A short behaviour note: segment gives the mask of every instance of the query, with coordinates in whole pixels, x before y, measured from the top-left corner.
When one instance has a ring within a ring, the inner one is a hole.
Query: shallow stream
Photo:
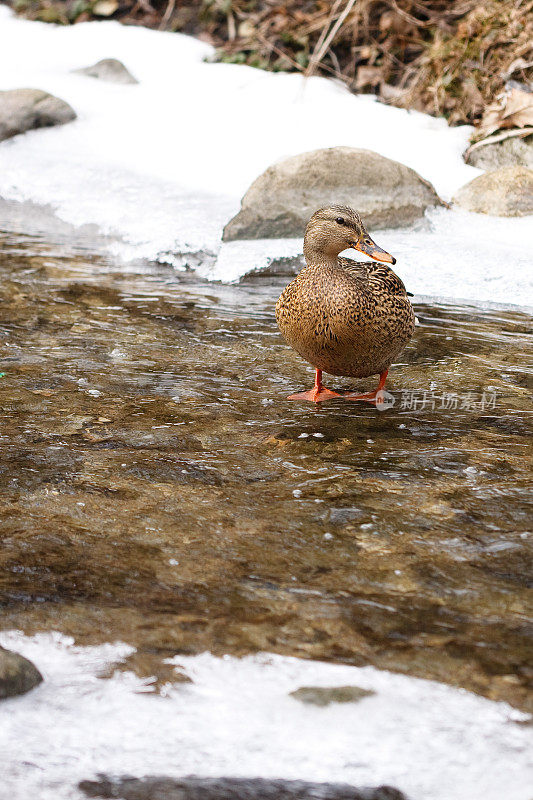
[[[1,310],[1,369],[0,488],[2,504],[0,594],[3,630],[58,631],[84,644],[122,641],[139,649],[128,666],[140,675],[165,676],[167,656],[204,652],[241,655],[259,651],[389,669],[457,685],[530,711],[526,592],[531,572],[531,498],[527,490],[531,436],[531,319],[524,312],[414,301],[420,325],[387,382],[396,404],[382,413],[367,404],[336,400],[316,408],[286,401],[287,394],[310,386],[311,370],[280,338],[274,322],[274,303],[287,278],[259,277],[234,285],[208,283],[158,264],[118,265],[110,258],[35,237],[7,233],[0,236]],[[343,379],[329,378],[331,388],[352,386]],[[371,379],[352,384],[368,391]]]

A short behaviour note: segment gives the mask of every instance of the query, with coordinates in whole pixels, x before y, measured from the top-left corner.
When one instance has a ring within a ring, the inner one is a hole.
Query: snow
[[[334,80],[268,73],[242,66],[208,63],[213,48],[190,37],[105,22],[59,27],[16,19],[6,7],[0,6],[0,90],[29,86],[44,89],[68,101],[79,115],[75,123],[20,135],[0,144],[0,198],[52,206],[61,220],[76,226],[97,225],[115,259],[162,259],[181,267],[190,252],[212,254],[196,267],[203,277],[230,282],[276,258],[300,254],[301,240],[220,243],[222,227],[237,210],[246,187],[271,163],[304,151],[340,145],[369,148],[414,168],[448,201],[459,187],[480,173],[461,160],[471,130],[467,127],[449,128],[443,120],[382,105],[370,96],[355,97]],[[325,664],[265,654],[241,659],[205,655],[175,659],[195,681],[172,689],[163,697],[148,693],[149,685],[127,672],[104,681],[96,677],[103,667],[133,650],[123,643],[81,648],[56,633],[29,637],[13,632],[0,634],[0,642],[30,657],[44,673],[45,682],[30,694],[3,702],[0,732],[0,771],[3,791],[10,800],[78,800],[76,781],[103,773],[260,776],[398,786],[414,800],[529,800],[533,775],[530,754],[531,728],[517,723],[525,717],[504,704],[491,702],[462,690],[377,670]],[[410,229],[377,232],[376,241],[398,258],[397,270],[411,291],[425,296],[533,306],[532,219],[491,218],[454,209],[436,209]],[[373,689],[377,694],[358,703],[319,708],[300,704],[287,694],[302,685],[347,685]],[[106,83],[72,72],[106,57],[119,58],[141,83],[129,86]]]
[[[524,236],[510,234],[510,220],[502,218],[479,215],[459,209],[452,212],[446,209],[438,209],[431,213],[430,219],[421,220],[411,228],[379,231],[374,234],[375,242],[398,257],[398,265],[394,268],[401,276],[408,290],[420,296],[478,303],[496,301],[503,304],[533,305],[533,279],[532,258],[528,258],[524,242],[533,226],[531,218],[518,221],[527,224],[520,228]],[[287,256],[296,256],[302,252],[302,243],[300,239],[280,240],[239,241],[224,243],[214,267],[207,273],[210,278],[220,280],[236,280],[249,269],[249,264],[253,263],[256,269],[267,266],[275,259]],[[353,250],[347,250],[345,254],[357,260],[364,260],[364,256]],[[519,275],[521,268],[526,274]]]
[[[66,28],[14,18],[9,9],[0,7],[0,89],[30,86],[50,91],[70,103],[79,115],[77,121],[61,127],[29,132],[0,144],[0,197],[52,205],[61,219],[75,225],[92,224],[115,239],[109,246],[116,259],[159,258],[183,268],[182,254],[204,252],[213,255],[197,268],[203,277],[230,282],[267,263],[274,255],[301,252],[301,241],[270,241],[221,245],[221,229],[239,208],[239,200],[252,181],[271,163],[300,152],[339,145],[368,148],[410,166],[433,183],[440,195],[448,201],[456,190],[481,172],[464,164],[461,155],[468,142],[469,126],[449,128],[444,120],[379,104],[372,96],[353,96],[338,82],[323,78],[266,72],[239,65],[208,63],[213,48],[190,37],[107,22],[89,22]],[[398,271],[416,293],[474,301],[533,305],[533,271],[529,255],[532,243],[531,220],[492,218],[460,211],[438,209],[428,213],[423,229],[378,232],[376,240],[398,258]],[[106,57],[119,58],[139,81],[138,85],[114,85],[72,72]]]
[[[354,785],[394,785],[415,800],[529,800],[533,779],[532,730],[524,713],[452,687],[365,667],[359,668],[264,654],[239,659],[206,655],[172,658],[193,680],[193,684],[178,684],[161,696],[149,692],[149,682],[129,673],[117,673],[110,680],[96,677],[105,666],[129,654],[134,649],[121,643],[90,647],[75,646],[70,638],[56,634],[41,634],[31,637],[13,631],[0,634],[0,643],[34,660],[46,681],[29,694],[2,702],[0,734],[0,768],[3,792],[12,800],[77,800],[83,796],[75,787],[79,780],[95,778],[98,773],[136,775],[273,777],[350,783]],[[303,704],[288,695],[298,687],[356,685],[377,693],[355,704],[333,704],[324,708]]]

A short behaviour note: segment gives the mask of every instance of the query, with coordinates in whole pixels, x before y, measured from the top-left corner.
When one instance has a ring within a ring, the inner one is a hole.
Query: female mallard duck
[[[315,368],[315,386],[309,391],[291,395],[289,399],[320,402],[340,395],[324,387],[321,380],[322,371],[341,376],[362,377],[380,374],[378,390],[366,394],[344,393],[342,398],[375,402],[377,393],[383,390],[389,366],[410,339],[414,330],[414,312],[401,279],[387,266],[370,262],[357,262],[339,255],[345,248],[355,248],[380,261],[395,264],[396,259],[376,245],[368,234],[358,213],[346,206],[332,205],[315,211],[306,227],[303,249],[306,265],[282,293],[276,305],[276,319],[281,332],[289,344]]]

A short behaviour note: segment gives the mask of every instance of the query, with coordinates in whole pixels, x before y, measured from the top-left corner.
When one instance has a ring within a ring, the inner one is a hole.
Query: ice
[[[92,224],[112,240],[106,245],[118,260],[159,259],[181,268],[189,266],[212,280],[233,281],[283,255],[301,253],[301,240],[221,244],[221,229],[238,209],[240,198],[252,181],[270,164],[288,156],[322,147],[342,145],[368,148],[406,164],[431,181],[445,200],[480,171],[464,164],[462,157],[471,129],[467,126],[449,128],[444,120],[383,105],[371,96],[354,96],[339,82],[325,78],[266,72],[244,66],[208,62],[214,49],[191,37],[108,22],[94,22],[62,27],[18,19],[7,8],[0,7],[0,90],[28,86],[45,89],[72,103],[79,119],[65,126],[29,132],[0,144],[0,198],[52,205],[60,219],[77,226]],[[428,296],[533,306],[532,220],[495,218],[442,208],[429,213],[423,223],[406,230],[378,232],[375,239],[398,258],[397,269],[412,291]],[[120,58],[139,81],[139,85],[115,85],[72,72],[106,57]]]
[[[0,767],[3,791],[10,800],[78,800],[82,797],[75,784],[100,773],[133,775],[277,777],[321,781],[344,781],[357,785],[393,784],[414,800],[527,800],[533,783],[532,730],[525,714],[462,690],[367,667],[360,668],[261,654],[241,659],[208,655],[174,657],[173,661],[193,679],[193,684],[178,684],[162,697],[149,692],[150,684],[129,673],[117,673],[110,680],[96,677],[106,665],[129,654],[133,648],[120,643],[91,647],[75,646],[70,638],[53,633],[29,637],[14,631],[0,634],[0,643],[34,660],[46,681],[27,695],[2,702],[2,723],[0,727]],[[377,693],[357,703],[333,704],[325,708],[302,704],[288,694],[302,686],[336,686],[355,685]]]

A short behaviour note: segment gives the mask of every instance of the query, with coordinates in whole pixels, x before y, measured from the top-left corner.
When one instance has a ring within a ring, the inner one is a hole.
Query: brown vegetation
[[[67,24],[94,18],[111,18],[130,23],[193,34],[214,44],[221,60],[272,70],[300,71],[306,74],[319,73],[339,77],[355,92],[377,92],[385,102],[446,116],[452,124],[478,121],[486,105],[494,101],[509,79],[527,83],[533,64],[533,0],[348,0],[150,0],[16,0],[9,0],[17,11],[30,18]]]

